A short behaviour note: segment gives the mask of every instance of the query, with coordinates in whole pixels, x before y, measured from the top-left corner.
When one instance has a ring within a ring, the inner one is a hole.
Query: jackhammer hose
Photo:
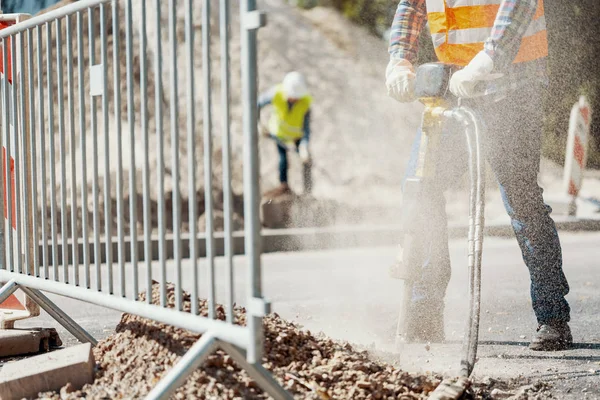
[[[467,324],[466,335],[463,341],[463,358],[461,362],[461,375],[468,378],[473,370],[476,359],[479,333],[481,288],[481,268],[484,221],[485,173],[482,143],[482,127],[475,112],[467,107],[462,106],[443,112],[444,116],[453,119],[465,127],[469,159],[470,191],[469,226],[468,240],[469,248],[468,259],[470,303]]]

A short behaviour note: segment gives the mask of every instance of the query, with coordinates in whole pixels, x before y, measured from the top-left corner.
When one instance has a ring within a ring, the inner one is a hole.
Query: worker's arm
[[[510,65],[511,65],[519,50],[522,38],[525,34],[535,15],[537,8],[538,0],[503,0],[501,4],[490,36],[486,41],[484,47],[484,51],[493,60],[495,69],[500,71]]]
[[[392,25],[390,37],[389,52],[392,59],[397,60],[407,60],[413,65],[417,59],[419,36],[425,24],[427,18],[426,5],[426,0],[401,0],[398,5]]]
[[[259,110],[268,105],[271,104],[276,92],[276,87],[273,87],[268,90],[264,92],[259,96],[258,103],[258,108]]]

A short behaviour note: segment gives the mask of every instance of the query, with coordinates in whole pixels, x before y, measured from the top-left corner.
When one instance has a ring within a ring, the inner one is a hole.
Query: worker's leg
[[[565,297],[570,290],[562,268],[562,258],[560,242],[554,222],[550,216],[551,208],[543,203],[542,191],[537,182],[541,152],[542,108],[540,92],[532,88],[525,93],[520,92],[503,101],[484,110],[489,131],[486,138],[488,159],[498,180],[506,209],[511,218],[513,227],[531,278],[531,294],[533,308],[539,324],[544,324],[558,322],[565,323],[569,321],[570,309]]]
[[[277,148],[279,156],[279,179],[281,184],[287,184],[288,180],[288,164],[287,151],[286,147],[282,146],[281,144],[277,143]]]

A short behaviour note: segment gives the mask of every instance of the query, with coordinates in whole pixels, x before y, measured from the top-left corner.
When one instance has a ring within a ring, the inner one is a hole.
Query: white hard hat
[[[282,84],[285,94],[287,98],[298,99],[303,97],[308,94],[308,90],[305,79],[301,73],[295,71],[287,74],[284,79]]]

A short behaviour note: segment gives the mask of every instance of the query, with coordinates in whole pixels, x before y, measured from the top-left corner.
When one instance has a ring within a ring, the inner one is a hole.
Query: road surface
[[[359,248],[350,250],[268,254],[263,256],[265,296],[273,302],[273,310],[284,317],[295,321],[312,331],[322,331],[335,339],[346,340],[369,349],[386,360],[410,371],[433,371],[452,375],[458,366],[462,328],[467,305],[466,268],[466,244],[464,238],[451,241],[453,272],[447,295],[446,333],[449,343],[441,345],[409,345],[399,351],[392,345],[399,300],[400,282],[388,278],[387,268],[395,257],[395,248]],[[565,352],[543,353],[529,351],[526,347],[536,327],[529,296],[529,277],[514,239],[486,238],[484,252],[482,315],[479,358],[474,373],[478,378],[523,378],[548,382],[554,386],[552,390],[559,399],[600,399],[600,233],[572,234],[562,233],[565,272],[572,287],[568,299],[572,308],[572,327],[576,348]],[[97,338],[103,338],[111,333],[120,317],[118,312],[51,295],[54,301]],[[236,258],[237,298],[241,298],[244,292],[244,258]],[[19,326],[57,326],[46,314],[35,320],[24,322]],[[75,342],[67,333],[58,328],[68,345]],[[217,270],[223,264],[218,259]]]

